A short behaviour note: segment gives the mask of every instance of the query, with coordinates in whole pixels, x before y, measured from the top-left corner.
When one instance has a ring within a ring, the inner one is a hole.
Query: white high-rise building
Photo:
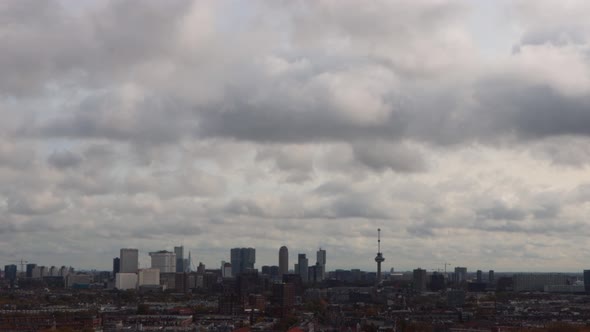
[[[160,285],[160,273],[159,269],[155,269],[151,268],[152,269],[140,269],[138,273],[138,286],[147,286]]]
[[[120,290],[135,289],[137,286],[138,277],[136,273],[117,273],[115,279],[115,288],[119,289]]]
[[[149,253],[151,260],[151,267],[155,269],[159,269],[160,273],[176,273],[176,254],[172,252],[164,251],[159,251],[157,252],[153,252]]]
[[[138,269],[138,249],[122,248],[120,251],[120,273],[137,273]]]

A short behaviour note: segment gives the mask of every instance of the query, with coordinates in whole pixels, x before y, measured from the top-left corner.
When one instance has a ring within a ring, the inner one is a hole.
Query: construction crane
[[[19,263],[20,265],[20,270],[21,272],[25,272],[25,264],[26,264],[29,262],[27,261],[22,258],[18,261],[11,261],[9,262],[15,263]]]

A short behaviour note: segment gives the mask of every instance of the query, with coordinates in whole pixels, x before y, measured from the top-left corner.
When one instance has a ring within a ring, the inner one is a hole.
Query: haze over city
[[[319,247],[326,248],[328,269],[351,268],[375,271],[377,229],[381,227],[383,270],[444,269],[444,262],[474,270],[579,272],[589,268],[590,163],[590,3],[586,1],[488,1],[227,1],[219,0],[173,1],[8,0],[0,4],[0,262],[27,261],[79,269],[111,269],[120,248],[139,248],[141,266],[149,266],[149,252],[183,245],[194,262],[217,268],[234,247],[256,247],[256,266],[277,264],[277,252],[284,244],[294,260],[298,252],[313,255]]]

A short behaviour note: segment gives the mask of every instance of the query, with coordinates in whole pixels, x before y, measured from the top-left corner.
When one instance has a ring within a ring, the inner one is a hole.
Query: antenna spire
[[[378,252],[380,252],[380,228],[378,228]]]

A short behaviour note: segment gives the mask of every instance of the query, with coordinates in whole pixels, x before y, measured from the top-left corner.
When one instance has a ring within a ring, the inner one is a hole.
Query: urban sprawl
[[[357,269],[327,271],[327,251],[321,248],[317,251],[315,264],[310,264],[307,254],[299,253],[291,269],[289,249],[283,245],[278,252],[278,265],[255,267],[257,251],[253,248],[234,248],[230,250],[230,259],[210,270],[200,263],[196,268],[192,267],[190,253],[186,258],[183,246],[149,253],[151,268],[139,268],[139,250],[131,248],[120,249],[119,257],[113,258],[113,271],[77,271],[70,267],[46,267],[22,260],[5,266],[0,285],[0,331],[277,331],[590,331],[590,270],[573,273],[500,273],[456,267],[449,270],[429,271],[419,268],[409,271],[380,270],[385,259],[378,239],[378,249],[374,260],[378,271],[369,273]]]

